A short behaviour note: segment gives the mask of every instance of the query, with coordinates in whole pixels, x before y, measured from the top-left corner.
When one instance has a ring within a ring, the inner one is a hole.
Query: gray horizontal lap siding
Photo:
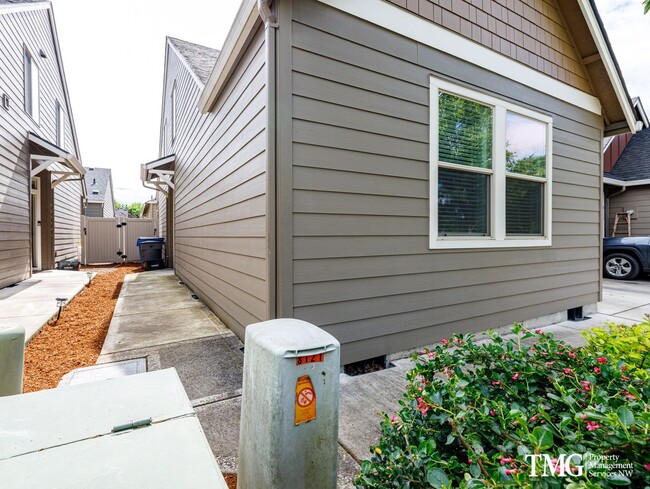
[[[195,105],[200,89],[172,50],[167,76],[167,94],[171,93],[173,81],[177,82],[178,116],[176,138],[171,148],[176,155],[174,206],[174,266],[178,275],[206,302],[233,331],[243,338],[245,325],[267,319],[266,211],[266,81],[263,35],[261,30],[253,40],[215,108],[209,114],[201,115]],[[172,140],[169,129],[165,140]],[[161,211],[161,230],[165,226]],[[169,99],[166,111],[169,120]]]
[[[293,315],[321,326],[341,340],[343,363],[431,343],[455,332],[476,331],[550,314],[599,300],[600,137],[602,124],[597,116],[330,8],[309,0],[293,3],[292,91],[293,117]],[[537,249],[433,251],[428,248],[429,210],[429,76],[433,74],[463,81],[486,92],[554,116],[553,168],[553,247]]]
[[[46,9],[0,15],[0,71],[2,75],[0,91],[10,97],[10,110],[0,109],[0,287],[25,279],[31,274],[30,239],[30,178],[29,145],[26,139],[27,132],[31,131],[52,142],[56,142],[56,100],[65,106],[64,92],[58,69],[56,54]],[[58,186],[54,193],[55,244],[56,260],[74,256],[80,237],[81,189],[80,182],[67,182]],[[39,84],[40,120],[38,125],[24,110],[23,46],[29,49],[39,67]],[[75,153],[69,117],[66,117],[65,146],[68,151]],[[42,49],[47,58],[41,58],[38,53]],[[62,169],[55,165],[52,169]]]
[[[632,236],[646,236],[650,235],[650,185],[636,187],[630,187],[623,193],[610,199],[609,206],[609,226],[610,234],[613,230],[615,216],[617,212],[624,212],[632,208],[636,213],[632,216],[631,223]],[[620,220],[617,230],[617,236],[623,236],[627,234],[627,223]]]

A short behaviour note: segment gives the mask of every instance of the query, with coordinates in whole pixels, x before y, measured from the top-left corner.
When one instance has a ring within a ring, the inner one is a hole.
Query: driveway
[[[602,301],[598,305],[598,312],[608,316],[613,316],[622,320],[635,322],[643,320],[646,314],[650,314],[650,280],[647,275],[632,281],[623,281],[608,279],[604,279]]]

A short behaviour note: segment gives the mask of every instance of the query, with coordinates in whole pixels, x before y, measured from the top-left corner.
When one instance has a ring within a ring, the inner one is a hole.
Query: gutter
[[[267,232],[267,291],[268,295],[267,310],[268,319],[273,319],[277,317],[276,283],[277,249],[276,233],[277,225],[276,199],[277,131],[277,118],[276,114],[277,104],[277,37],[278,21],[269,6],[269,0],[257,0],[258,13],[264,24],[265,33],[267,106],[266,152],[267,156],[267,182],[266,186],[267,202],[266,222]]]

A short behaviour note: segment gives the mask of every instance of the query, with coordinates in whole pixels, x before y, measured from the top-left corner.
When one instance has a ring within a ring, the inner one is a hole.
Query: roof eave
[[[251,36],[260,22],[257,7],[257,0],[243,0],[213,69],[199,97],[198,107],[203,114],[210,111],[221,93],[237,65],[237,61],[248,44]]]
[[[606,33],[601,19],[595,6],[594,0],[577,0],[581,11],[587,23],[590,32],[595,43],[602,62],[610,80],[617,99],[623,112],[627,126],[627,130],[623,130],[620,122],[610,125],[605,128],[605,136],[614,135],[626,132],[636,133],[636,131],[640,129],[635,116],[631,100],[624,83],[620,68],[613,54],[612,48]]]

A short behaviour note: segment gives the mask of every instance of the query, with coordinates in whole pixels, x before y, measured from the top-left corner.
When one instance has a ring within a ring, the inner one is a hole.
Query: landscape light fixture
[[[88,285],[90,285],[92,277],[92,272],[86,272],[88,280],[87,286]]]
[[[59,308],[57,316],[57,321],[59,320],[62,309],[65,305],[68,300],[67,298],[56,298],[57,306]]]

